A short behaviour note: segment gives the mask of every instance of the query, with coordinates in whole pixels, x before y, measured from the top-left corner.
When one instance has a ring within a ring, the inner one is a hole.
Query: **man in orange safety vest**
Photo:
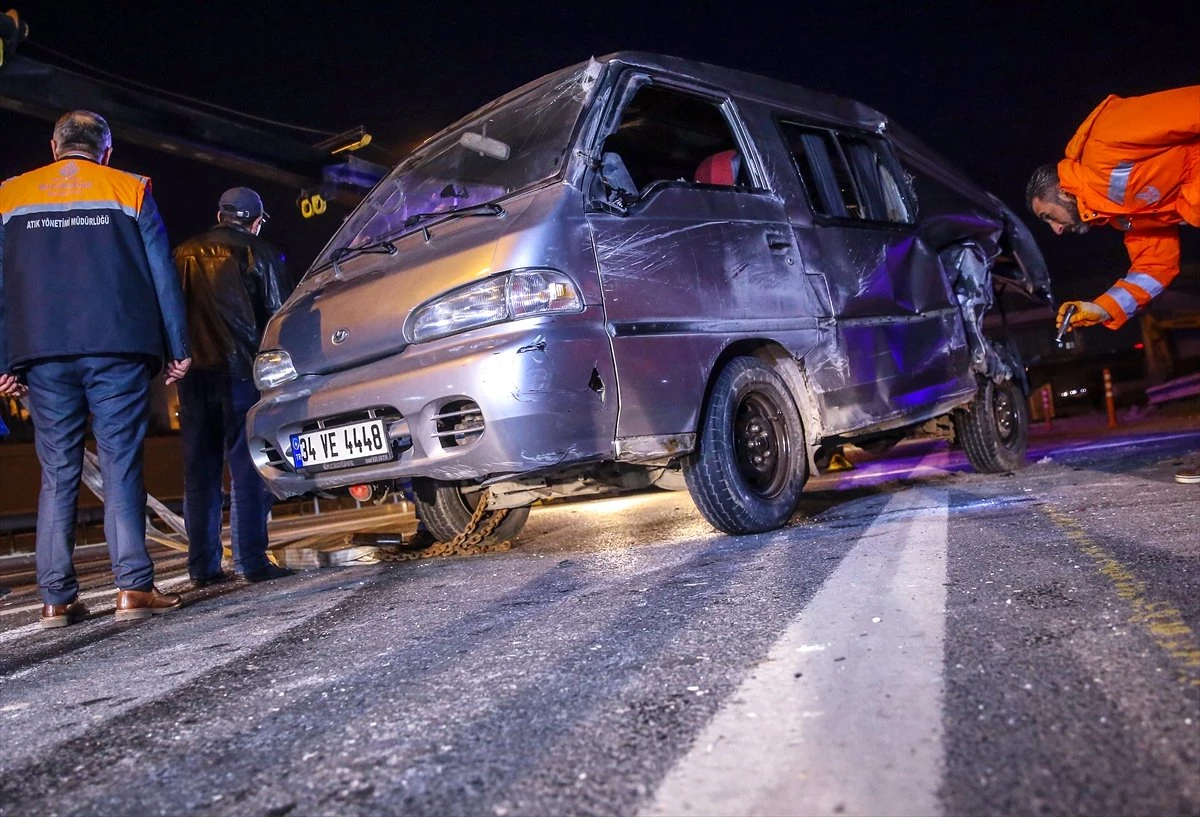
[[[1066,301],[1060,306],[1055,323],[1060,328],[1070,308],[1075,307],[1067,330],[1098,324],[1116,330],[1159,295],[1180,272],[1179,225],[1200,226],[1200,84],[1126,99],[1110,94],[1079,126],[1059,163],[1040,166],[1029,180],[1025,196],[1030,210],[1057,234],[1083,234],[1093,225],[1108,225],[1124,231],[1124,243],[1132,265],[1128,273],[1092,301]],[[1200,484],[1200,473],[1188,469],[1176,475],[1177,481]]]

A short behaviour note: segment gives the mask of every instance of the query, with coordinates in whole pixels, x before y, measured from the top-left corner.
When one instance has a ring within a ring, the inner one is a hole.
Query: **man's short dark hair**
[[[234,213],[226,210],[219,210],[217,214],[218,223],[229,224],[234,224],[249,229],[258,216],[248,217],[241,217]]]
[[[75,110],[62,115],[56,122],[53,133],[53,137],[59,155],[75,152],[82,152],[98,160],[112,145],[111,131],[105,119],[96,113],[84,110]]]
[[[1041,199],[1049,201],[1058,201],[1058,190],[1060,182],[1056,164],[1044,164],[1035,169],[1029,180],[1026,190],[1026,205],[1032,212],[1034,199]]]

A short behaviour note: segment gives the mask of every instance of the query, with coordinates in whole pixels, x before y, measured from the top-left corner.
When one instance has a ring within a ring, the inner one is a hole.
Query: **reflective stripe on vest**
[[[1116,204],[1123,205],[1129,180],[1133,166],[1133,162],[1123,161],[1116,165],[1110,175],[1107,197]]]
[[[89,210],[119,210],[126,216],[136,221],[138,213],[135,207],[131,204],[123,203],[114,199],[108,200],[74,201],[67,202],[26,204],[13,207],[11,211],[4,211],[2,215],[4,225],[14,217],[30,214],[73,212]]]
[[[1152,297],[1156,297],[1164,291],[1163,285],[1156,279],[1148,274],[1135,272],[1131,272],[1127,274],[1123,280],[1127,283],[1140,288]]]
[[[1133,295],[1127,290],[1118,286],[1112,286],[1105,294],[1113,299],[1121,309],[1126,317],[1132,316],[1137,312],[1139,307],[1137,302]]]

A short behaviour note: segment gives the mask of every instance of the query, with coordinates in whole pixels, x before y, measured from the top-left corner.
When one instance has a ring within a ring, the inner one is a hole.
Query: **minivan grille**
[[[444,450],[468,445],[478,439],[485,427],[483,415],[477,403],[469,400],[458,400],[445,403],[433,418],[436,430],[435,435]]]
[[[283,466],[286,462],[284,458],[277,448],[269,442],[264,440],[262,444],[262,452],[266,457],[269,464],[276,467]]]

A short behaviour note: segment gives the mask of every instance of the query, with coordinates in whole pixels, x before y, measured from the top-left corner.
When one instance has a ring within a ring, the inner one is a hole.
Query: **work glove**
[[[1073,304],[1076,310],[1071,318],[1068,331],[1073,331],[1078,328],[1099,324],[1110,319],[1108,312],[1095,303],[1087,301],[1068,301],[1061,304],[1056,315],[1056,329],[1060,329],[1067,311]]]

